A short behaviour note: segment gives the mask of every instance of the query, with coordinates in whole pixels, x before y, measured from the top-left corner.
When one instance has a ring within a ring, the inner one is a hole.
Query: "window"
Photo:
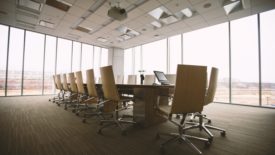
[[[166,73],[167,67],[167,40],[165,39],[162,40],[146,44],[142,46],[142,51],[143,69],[145,70],[145,74],[154,74],[153,72],[154,70],[158,70],[162,71]]]
[[[107,66],[108,64],[108,49],[104,48],[102,48],[101,55],[101,68],[103,66]]]
[[[228,23],[224,23],[195,31],[183,34],[183,64],[201,65],[208,66],[208,77],[211,72],[211,67],[216,67],[219,69],[218,82],[215,98],[214,100],[218,102],[229,102],[229,56],[229,48]]]
[[[259,106],[259,75],[258,52],[258,38],[257,15],[251,16],[232,21],[231,24],[231,49],[232,79],[232,103],[250,104]]]
[[[15,28],[10,28],[10,32],[9,51],[8,70],[7,89],[7,94],[8,96],[17,95],[21,95],[22,81],[22,68],[23,60],[24,40],[24,30],[19,29]]]
[[[44,94],[53,94],[55,90],[54,82],[53,80],[53,76],[55,73],[56,54],[56,42],[57,38],[55,37],[50,36],[46,36],[45,53],[45,59],[44,76]]]
[[[93,46],[85,44],[82,44],[82,63],[81,68],[83,77],[83,81],[86,82],[86,70],[88,69],[92,69],[93,67]]]
[[[133,48],[128,49],[124,50],[124,75],[128,75],[133,74]]]
[[[0,57],[0,96],[5,96],[5,90],[6,74],[6,70],[7,56],[8,34],[9,28],[7,26],[1,25],[0,26]]]
[[[262,87],[262,106],[271,106],[275,107],[275,73],[273,67],[274,65],[275,67],[275,55],[274,50],[275,52],[275,46],[274,42],[275,38],[275,28],[274,30],[275,24],[275,20],[274,22],[275,16],[275,10],[273,10],[260,14],[260,18],[261,30],[260,28],[261,34],[261,57]]]
[[[26,31],[25,49],[24,72],[23,91],[23,95],[41,95],[42,93],[42,88],[43,80],[42,82],[43,76],[43,67],[44,47],[44,41],[45,35],[28,31]]]
[[[100,68],[100,60],[101,52],[101,48],[99,47],[94,46],[94,73],[96,78],[98,78],[100,75],[99,66]]]
[[[141,46],[136,46],[138,47],[134,47],[134,64],[135,62],[134,67],[134,74],[139,74],[139,71],[143,69],[142,68],[141,60],[142,62],[141,57]]]
[[[168,38],[169,47],[168,51],[169,49],[169,64],[170,62],[169,67],[169,73],[172,74],[176,74],[177,66],[179,64],[181,64],[181,35],[176,35],[178,36],[175,36]]]
[[[60,38],[58,38],[57,53],[57,68],[56,73],[59,74],[63,73],[67,73],[71,72],[71,61],[72,45],[72,41]]]
[[[77,42],[73,42],[73,48],[72,63],[72,70],[73,72],[78,71],[80,71],[81,70],[80,66],[81,56],[81,43]]]

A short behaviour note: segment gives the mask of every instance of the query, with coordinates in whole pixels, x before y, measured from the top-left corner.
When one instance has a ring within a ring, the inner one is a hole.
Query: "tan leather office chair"
[[[62,75],[58,74],[55,76],[55,80],[56,82],[57,88],[60,92],[59,91],[60,97],[61,98],[57,101],[54,102],[59,106],[60,106],[60,105],[64,100],[64,92],[63,87],[61,81],[61,76]]]
[[[97,91],[95,83],[94,72],[95,71],[92,69],[86,70],[87,83],[88,99],[84,100],[83,103],[84,103],[88,106],[87,107],[91,106],[92,108],[96,109],[95,111],[91,112],[85,111],[83,120],[82,121],[84,124],[89,116],[102,116],[102,113],[100,109],[102,105],[103,106],[100,102],[100,98]]]
[[[88,97],[86,92],[84,88],[83,78],[82,75],[82,71],[79,71],[75,72],[76,81],[77,89],[79,97],[79,98],[78,102],[79,101],[75,110],[77,111],[75,111],[77,116],[78,115],[79,115],[80,112],[84,110],[87,110],[88,108],[86,104],[84,102]],[[87,82],[87,79],[86,80]]]
[[[137,76],[135,75],[128,75],[127,85],[128,84],[137,84]]]
[[[78,91],[76,81],[76,79],[73,72],[69,73],[68,72],[68,77],[70,78],[68,78],[70,85],[70,90],[71,92],[74,96],[74,100],[70,106],[71,107],[74,109],[71,111],[75,112],[76,111],[75,107],[76,108],[79,101],[77,100],[79,100],[78,97]],[[66,110],[68,107],[67,105]]]
[[[124,98],[119,95],[115,82],[112,66],[104,66],[106,67],[101,67],[100,70],[102,81],[102,87],[105,101],[102,103],[104,104],[103,111],[105,113],[113,113],[113,118],[108,120],[101,120],[101,124],[106,123],[107,123],[98,130],[98,133],[101,133],[104,128],[114,125],[118,126],[122,131],[122,134],[125,134],[126,132],[125,128],[121,125],[126,124],[135,124],[136,122],[129,120],[124,120],[123,117],[120,117],[119,114],[120,111],[127,109],[127,108],[122,106],[122,103],[130,100],[128,98]]]
[[[49,98],[49,102],[50,101],[54,103],[56,102],[54,101],[59,101],[61,98],[61,92],[62,91],[58,92],[56,96],[54,96],[51,98]],[[52,75],[54,84],[54,88],[57,90],[59,90],[56,82],[56,78],[55,75]]]
[[[204,130],[209,136],[209,140],[212,141],[214,137],[213,134],[207,129],[211,129],[220,131],[222,136],[225,136],[226,132],[225,130],[220,128],[209,125],[203,122],[203,118],[206,116],[201,113],[202,112],[194,113],[195,117],[199,117],[199,121],[198,123],[194,122],[187,122],[187,124],[191,124],[192,126],[188,129],[187,130],[195,128],[198,128]],[[216,91],[218,76],[218,69],[214,67],[212,67],[211,72],[209,83],[209,85],[206,93],[205,98],[204,106],[209,105],[207,104],[213,103]]]
[[[200,112],[203,108],[206,90],[207,76],[207,67],[205,66],[180,65],[178,64],[174,96],[172,106],[157,106],[157,109],[162,116],[166,116],[168,120],[178,127],[178,133],[157,133],[157,139],[161,135],[172,136],[172,138],[161,144],[161,149],[163,150],[165,145],[172,142],[177,141],[183,141],[185,142],[198,153],[201,154],[201,151],[188,139],[193,138],[198,138],[203,141],[208,145],[210,144],[208,139],[201,138],[188,135],[185,135],[184,132],[185,119],[189,113]],[[182,114],[182,119],[180,122],[173,120],[172,114]]]
[[[124,76],[122,75],[117,75],[115,79],[115,84],[123,84]]]
[[[155,81],[155,75],[145,75],[144,80],[144,85],[152,85]]]

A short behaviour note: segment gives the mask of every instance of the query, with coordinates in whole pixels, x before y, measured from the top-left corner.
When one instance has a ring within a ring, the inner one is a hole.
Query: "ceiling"
[[[141,0],[61,0],[73,5],[67,11],[63,11],[51,6],[45,4],[46,0],[0,0],[0,23],[29,30],[60,37],[104,47],[128,48],[157,40],[185,32],[187,32],[217,24],[247,16],[275,8],[275,0],[243,0],[243,9],[239,10],[228,15],[227,16],[223,8],[224,0],[148,0],[141,4],[137,5]],[[154,28],[151,23],[157,20],[148,14],[151,11],[163,5],[170,13],[174,14],[185,8],[189,8],[194,11],[192,16],[188,18],[184,18],[174,23],[162,26],[161,28]],[[126,9],[128,16],[126,19],[121,21],[115,20],[107,16],[107,13],[111,6],[109,5],[118,5],[118,1],[120,7]],[[90,33],[85,33],[74,28],[75,23],[85,15],[91,6],[92,6],[101,1],[104,3],[96,11],[92,12],[90,10],[90,14],[86,19],[81,22],[81,25],[87,27],[91,28]],[[40,10],[36,13],[30,12],[19,7],[19,1],[34,1],[42,3]],[[125,26],[139,33],[139,35],[124,41],[118,40],[118,36],[124,35],[117,30],[121,26]],[[39,25],[39,21],[42,20],[52,23],[53,28],[49,28]],[[130,11],[127,10],[131,5],[135,8]],[[107,42],[101,42],[99,38],[104,38],[102,39]],[[210,4],[210,7],[204,7],[208,5]]]

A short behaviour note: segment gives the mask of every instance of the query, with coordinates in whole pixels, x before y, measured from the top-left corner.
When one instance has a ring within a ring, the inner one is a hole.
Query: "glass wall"
[[[22,68],[23,62],[24,42],[24,30],[19,29],[15,28],[10,28],[10,35],[9,46],[8,70],[7,89],[7,95],[10,96],[17,95],[21,95],[22,81],[22,72],[23,66]]]
[[[84,81],[86,78],[86,69],[96,67],[97,72],[99,67],[108,65],[108,49],[100,47],[95,47],[94,46],[61,38],[24,30],[17,28],[6,26],[0,24],[0,96],[36,95],[53,94],[55,93],[55,86],[53,80],[53,74],[59,74],[68,73],[72,71],[84,70]],[[94,57],[94,48],[96,52]]]
[[[181,57],[182,59],[181,52],[182,54],[181,48],[182,50],[181,43],[181,35],[178,35],[168,38],[168,44],[169,50],[168,48],[169,58],[168,56],[169,64],[169,73],[172,74],[176,74],[177,66],[179,64],[181,64]]]
[[[71,61],[72,45],[72,41],[60,38],[58,38],[57,53],[57,66],[56,73],[58,74],[63,73],[67,73],[71,72]]]
[[[232,21],[231,24],[231,58],[232,64],[231,69],[232,75],[231,80],[232,78],[232,103],[239,103],[246,104],[259,105],[259,74],[258,51],[258,34],[257,19],[257,15],[255,15]]]
[[[143,69],[145,70],[145,74],[154,74],[153,71],[156,70],[162,71],[166,73],[167,73],[167,52],[167,39],[162,39],[164,40],[157,41],[143,45],[142,47],[142,51]]]
[[[124,51],[124,75],[128,75],[133,74],[133,48],[131,48]]]
[[[133,58],[134,60],[134,74],[139,74],[139,71],[143,69],[141,61],[142,55],[141,46],[138,46],[133,48],[134,52],[133,50],[134,58]]]
[[[54,83],[53,80],[53,75],[55,74],[56,58],[56,46],[57,38],[55,37],[50,36],[46,36],[45,53],[45,58],[44,75],[44,94],[53,94],[55,89]]]
[[[72,63],[72,70],[73,72],[78,71],[82,70],[81,69],[80,65],[81,63],[81,43],[77,42],[73,42],[73,48]]]
[[[275,74],[273,66],[275,66],[275,19],[275,10],[273,10],[261,14],[260,17],[261,21],[260,25],[261,29],[260,28],[261,36],[261,65],[262,95],[262,106],[275,106]]]
[[[5,96],[5,91],[6,75],[6,71],[7,55],[8,35],[9,27],[7,26],[0,25],[0,56],[0,96]]]
[[[217,92],[215,96],[215,101],[224,102],[229,102],[229,62],[228,55],[229,51],[228,46],[229,48],[228,31],[228,23],[224,23],[195,31],[183,34],[183,64],[201,65],[208,66],[208,75],[210,75],[211,67],[217,67],[219,70]]]
[[[101,48],[99,47],[94,46],[94,68],[93,66],[94,70],[94,73],[97,80],[100,75],[100,71],[99,70],[101,58],[100,59],[101,55]]]
[[[25,47],[24,64],[23,91],[23,95],[40,95],[42,94],[43,84],[43,73],[44,43],[45,35],[33,32],[27,31],[26,32]]]

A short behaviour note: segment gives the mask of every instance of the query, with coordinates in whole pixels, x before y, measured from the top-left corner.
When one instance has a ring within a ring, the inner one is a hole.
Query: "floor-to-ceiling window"
[[[57,66],[56,73],[58,74],[62,74],[71,72],[71,61],[72,45],[72,41],[60,38],[58,38],[57,53]]]
[[[45,51],[45,58],[44,75],[44,94],[53,94],[55,89],[55,88],[53,80],[53,75],[55,74],[56,60],[56,46],[57,38],[52,36],[48,36],[47,34],[46,38]]]
[[[100,75],[100,71],[99,70],[101,58],[100,59],[101,55],[101,48],[96,46],[94,46],[94,68],[93,66],[94,70],[94,73],[97,80]]]
[[[8,41],[9,27],[7,26],[0,25],[0,56],[0,96],[5,96],[5,91],[6,75],[6,69],[7,57],[7,53]]]
[[[83,77],[83,81],[86,82],[86,70],[88,69],[92,69],[93,67],[93,57],[94,55],[93,46],[86,44],[82,44],[82,55],[81,68]]]
[[[167,39],[164,39],[157,41],[143,45],[142,46],[142,51],[143,69],[145,70],[145,74],[154,74],[153,71],[156,70],[162,71],[166,73],[167,71],[167,58],[166,60],[167,54]]]
[[[23,91],[23,95],[40,95],[42,94],[43,84],[43,71],[44,51],[44,43],[45,35],[33,32],[27,31],[26,32],[25,47],[24,62]]]
[[[274,10],[266,12],[262,13],[261,13],[260,17],[261,37],[261,65],[262,95],[262,106],[275,106],[275,74],[274,70],[275,62],[275,16],[275,10]]]
[[[21,95],[22,83],[22,72],[23,66],[22,68],[23,62],[24,42],[24,30],[23,30],[16,28],[12,28],[11,26],[10,31],[9,47],[8,64],[8,70],[7,89],[7,95],[10,96],[17,95]]]
[[[82,70],[81,69],[80,67],[81,61],[81,43],[77,42],[73,42],[73,48],[72,63],[72,70],[73,72],[78,71]]]
[[[181,35],[175,35],[177,36],[173,36],[169,38],[168,39],[168,44],[169,50],[168,48],[169,54],[168,58],[169,60],[169,73],[172,74],[176,74],[177,66],[179,64],[181,64],[181,51],[182,53],[181,48],[182,50],[181,45]]]
[[[133,48],[129,48],[129,49],[124,50],[124,75],[128,75],[133,74]]]
[[[229,51],[228,48],[229,44],[228,37],[228,23],[224,23],[195,31],[183,34],[183,63],[186,64],[199,65],[203,65],[208,66],[208,75],[210,75],[211,67],[215,67],[219,69],[218,80],[217,92],[215,96],[215,101],[224,102],[229,102],[229,59],[228,55]]]
[[[107,66],[108,64],[108,49],[104,48],[102,48],[101,53],[101,68],[103,66]]]
[[[258,34],[257,19],[257,15],[251,16],[232,21],[231,24],[231,69],[232,75],[231,79],[232,83],[232,103],[238,103],[254,105],[259,105],[259,74],[258,51]]]

